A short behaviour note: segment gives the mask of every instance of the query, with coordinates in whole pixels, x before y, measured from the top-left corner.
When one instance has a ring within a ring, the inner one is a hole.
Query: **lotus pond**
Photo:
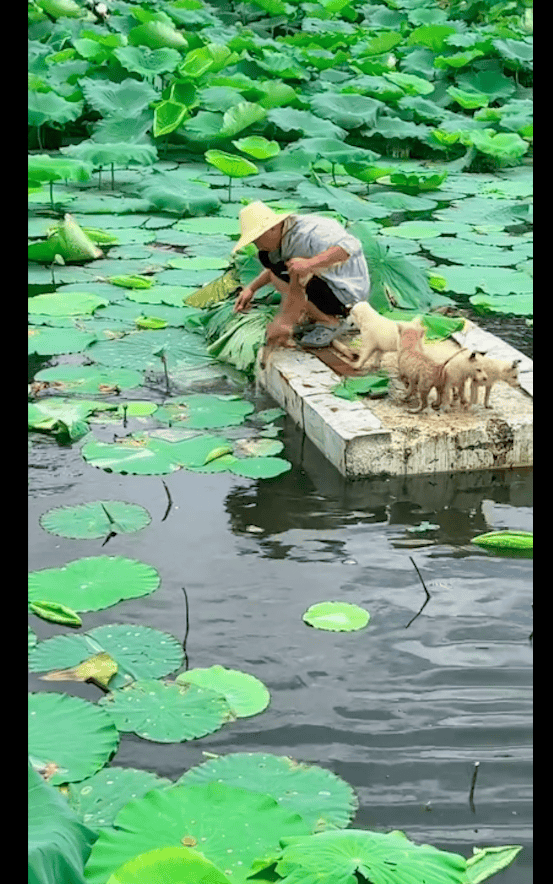
[[[259,271],[253,248],[232,259],[240,207],[259,198],[275,209],[331,215],[361,238],[372,275],[371,304],[382,312],[425,315],[429,334],[446,335],[466,316],[532,356],[532,12],[530,2],[468,3],[419,0],[219,3],[34,0],[29,5],[29,704],[31,884],[185,884],[243,882],[418,884],[472,884],[489,879],[515,884],[531,881],[531,561],[527,552],[485,548],[470,542],[487,531],[532,531],[531,470],[346,481],[255,384],[252,369],[267,323],[279,307],[275,292],[259,292],[249,315],[232,316],[233,294]]]

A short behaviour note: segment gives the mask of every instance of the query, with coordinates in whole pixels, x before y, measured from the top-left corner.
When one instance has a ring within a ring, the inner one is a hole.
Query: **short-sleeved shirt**
[[[341,303],[348,307],[367,299],[370,288],[370,280],[368,268],[360,241],[346,230],[339,222],[333,219],[315,215],[292,215],[285,219],[280,248],[269,253],[270,260],[274,262],[281,260],[286,262],[294,257],[312,258],[333,246],[340,246],[350,255],[346,261],[318,271],[316,275],[325,281]]]

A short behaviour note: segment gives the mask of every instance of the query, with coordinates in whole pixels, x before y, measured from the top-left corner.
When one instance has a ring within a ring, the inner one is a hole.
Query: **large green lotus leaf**
[[[233,177],[244,177],[258,173],[258,167],[253,163],[243,157],[226,153],[219,150],[208,150],[205,154],[205,158],[207,162],[213,165],[226,175]]]
[[[499,69],[495,70],[471,70],[457,74],[456,79],[457,85],[462,89],[469,88],[487,94],[490,102],[507,98],[515,92],[516,85],[512,78],[506,77]]]
[[[526,294],[512,294],[504,296],[479,294],[472,295],[469,299],[475,310],[478,314],[485,315],[498,313],[503,314],[533,316],[533,297],[531,293]]]
[[[371,203],[377,203],[383,206],[391,212],[402,211],[432,211],[437,205],[437,201],[425,196],[416,196],[398,191],[384,191],[371,194]]]
[[[115,392],[122,389],[128,389],[140,386],[142,382],[142,373],[138,371],[122,368],[118,370],[109,369],[98,366],[59,365],[42,370],[35,375],[35,380],[46,382],[73,393],[90,393]]]
[[[175,398],[166,402],[164,408],[164,413],[156,416],[162,420],[166,420],[171,423],[178,422],[185,426],[197,429],[215,428],[241,424],[247,415],[254,411],[254,405],[239,398],[240,397],[198,393]]]
[[[50,785],[29,764],[28,769],[28,884],[57,884],[62,880],[68,884],[85,884],[84,873],[84,864],[88,858],[96,834],[75,815],[57,789]]]
[[[149,200],[151,208],[160,212],[168,212],[186,216],[208,215],[216,211],[220,205],[220,200],[210,189],[203,185],[183,179],[175,173],[166,173],[147,178],[141,190],[142,196]]]
[[[66,669],[76,666],[97,653],[107,652],[118,665],[118,673],[110,680],[110,689],[122,687],[131,680],[163,677],[179,668],[183,659],[183,650],[177,639],[167,633],[152,628],[139,625],[111,624],[95,628],[84,634],[56,636],[39,643],[29,658],[29,667],[31,671],[45,672],[57,669]]]
[[[381,235],[392,237],[404,237],[410,239],[432,239],[440,236],[443,234],[450,234],[470,232],[470,226],[464,222],[434,221],[406,221],[396,226],[384,228],[380,231]]]
[[[103,556],[80,558],[59,568],[52,568],[29,572],[29,601],[45,599],[65,605],[76,611],[97,611],[111,606],[124,599],[135,598],[150,594],[160,586],[160,578],[158,572],[151,566],[136,560],[120,556]]]
[[[327,207],[351,221],[384,217],[390,213],[381,206],[348,192],[342,188],[323,183],[318,185],[305,181],[297,186],[296,193],[305,205],[309,205],[317,207]]]
[[[98,337],[94,334],[71,328],[64,328],[28,327],[28,352],[43,355],[55,355],[81,352],[90,346]]]
[[[267,111],[259,105],[251,102],[244,101],[232,107],[224,113],[222,127],[219,134],[221,137],[230,138],[242,131],[259,122],[266,117]]]
[[[308,154],[312,162],[318,159],[326,159],[333,163],[362,162],[372,162],[379,159],[379,155],[373,151],[346,144],[337,139],[329,138],[304,138],[290,146],[290,150],[294,152],[299,149]]]
[[[386,79],[399,86],[409,95],[420,95],[429,94],[434,91],[434,86],[425,79],[414,75],[401,72],[395,72],[393,71],[382,74]]]
[[[88,427],[86,420],[91,413],[96,410],[97,404],[92,402],[76,401],[55,397],[50,397],[40,401],[28,403],[28,429],[43,432],[52,432],[59,437],[68,437],[68,441],[76,441],[88,432]]]
[[[147,880],[147,884],[231,884],[229,878],[225,875],[212,863],[199,853],[186,846],[159,848],[143,853],[128,861],[111,875],[107,884],[144,884]]]
[[[130,30],[128,34],[129,44],[136,46],[146,46],[152,49],[159,49],[165,47],[173,48],[181,51],[188,48],[188,43],[184,36],[169,23],[155,20],[149,20]]]
[[[91,441],[82,446],[81,453],[85,461],[95,467],[111,472],[136,475],[166,475],[178,469],[178,465],[171,457],[170,451],[163,440],[151,439],[138,439],[127,437],[119,442],[113,443]]]
[[[518,845],[505,845],[503,846],[495,847],[473,848],[473,856],[467,859],[467,872],[469,884],[480,884],[499,871],[512,863],[518,854],[523,848]]]
[[[471,109],[487,107],[489,103],[489,95],[472,89],[461,89],[452,85],[446,91],[448,95],[464,109]]]
[[[248,438],[238,441],[234,449],[243,456],[272,456],[280,453],[283,449],[284,445],[280,440],[263,437],[256,438]],[[256,419],[260,415],[255,415]]]
[[[369,623],[370,615],[366,610],[356,605],[342,602],[328,601],[311,605],[303,616],[305,622],[318,629],[333,631],[349,631],[361,629]]]
[[[479,130],[474,129],[467,136],[469,142],[480,151],[501,161],[512,162],[523,156],[529,149],[530,145],[525,141],[516,133],[496,133],[493,129]]]
[[[321,92],[313,97],[310,102],[311,109],[318,116],[330,119],[337,125],[348,130],[364,125],[375,124],[377,115],[384,106],[382,102],[362,95],[354,94],[345,94],[329,92]]]
[[[401,117],[389,113],[389,114],[380,116],[374,125],[365,129],[362,131],[368,138],[377,133],[386,139],[417,139],[424,142],[428,139],[429,128],[421,124],[403,120]]]
[[[445,56],[441,55],[435,57],[434,62],[435,67],[439,69],[452,69],[456,70],[469,64],[476,59],[481,57],[485,54],[481,49],[475,48],[469,48],[464,51]]]
[[[329,828],[346,828],[357,810],[357,798],[350,785],[330,771],[316,765],[310,765],[298,762],[288,757],[265,753],[248,752],[223,755],[191,768],[178,780],[177,784],[198,784],[215,781],[271,795],[282,807],[299,814],[314,832]]]
[[[280,152],[280,147],[277,141],[270,141],[262,136],[250,136],[232,142],[235,147],[259,160],[265,160],[275,156]]]
[[[89,355],[94,361],[113,368],[155,368],[162,372],[160,351],[164,352],[168,367],[177,365],[194,367],[206,363],[209,359],[205,342],[196,333],[168,328],[159,331],[151,330],[138,331],[116,340],[97,342],[90,348]]]
[[[359,222],[350,228],[352,234],[360,239],[368,264],[371,269],[371,288],[369,299],[372,306],[379,311],[389,310],[391,305],[406,309],[425,310],[438,304],[446,303],[449,301],[431,290],[426,273],[414,264],[404,255],[391,252],[388,246],[379,239],[374,238],[363,223]]]
[[[127,860],[148,849],[182,845],[183,839],[191,846],[195,846],[236,884],[244,884],[256,860],[273,854],[277,850],[280,838],[307,833],[310,829],[300,816],[282,807],[270,796],[221,783],[209,783],[202,785],[178,786],[165,790],[154,789],[142,798],[128,803],[115,818],[116,829],[102,831],[94,847],[86,867],[85,878],[92,884],[105,884],[109,874]]]
[[[110,716],[98,706],[83,699],[60,693],[29,693],[28,752],[33,767],[43,769],[48,765],[55,765],[55,771],[48,781],[53,785],[70,782],[78,782],[92,775],[106,764],[118,747],[119,734]]]
[[[215,665],[208,668],[196,668],[188,670],[176,677],[176,682],[180,684],[193,684],[213,691],[224,696],[235,717],[247,717],[258,714],[266,708],[270,701],[270,694],[266,687],[261,681],[250,674],[236,670],[228,669],[219,665]],[[262,789],[258,791],[268,791]]]
[[[178,50],[171,48],[161,48],[152,50],[146,47],[125,46],[116,48],[112,53],[126,70],[138,74],[146,79],[173,72],[183,57]]]
[[[166,788],[173,784],[170,780],[158,776],[150,771],[112,766],[104,768],[93,775],[77,784],[70,784],[68,788],[68,796],[69,805],[80,819],[96,833],[103,827],[111,826],[116,815],[129,801],[141,797],[153,788]]]
[[[106,166],[113,164],[124,167],[134,163],[143,166],[153,164],[157,158],[156,146],[150,143],[114,142],[107,142],[99,143],[91,139],[61,149],[64,154],[89,163],[95,168]]]
[[[533,64],[533,44],[532,39],[518,40],[508,38],[506,39],[497,39],[493,41],[493,46],[503,58],[505,66],[512,70],[520,70],[518,69],[532,70]]]
[[[496,230],[519,223],[520,219],[516,214],[525,203],[518,201],[504,199],[500,201],[495,200],[491,197],[480,196],[476,195],[462,200],[456,200],[446,208],[438,210],[435,214],[435,218],[443,220],[453,220],[468,224],[477,229],[492,228]],[[454,188],[458,188],[458,180],[449,182]],[[489,179],[485,179],[485,184],[489,184]],[[479,182],[478,189],[482,186]]]
[[[79,539],[83,538],[90,539],[104,537],[112,531],[125,534],[134,532],[142,529],[150,523],[151,517],[147,510],[140,505],[114,500],[101,500],[70,506],[64,506],[53,508],[42,514],[39,521],[43,529],[53,534],[64,537]]]
[[[516,245],[513,249],[473,242],[456,237],[449,237],[434,238],[426,247],[431,254],[439,259],[446,259],[455,263],[464,265],[507,266],[513,266],[527,258],[527,249],[517,250]]]
[[[427,884],[463,884],[466,880],[466,861],[463,856],[443,851],[429,845],[416,845],[401,832],[395,831],[384,833],[352,829],[324,832],[308,838],[300,837],[284,848],[283,858],[276,864],[277,871],[285,878],[286,884],[352,884],[357,880],[374,884],[412,884],[416,881]]]
[[[308,136],[325,138],[330,137],[339,138],[345,134],[345,130],[337,126],[329,120],[321,120],[309,111],[288,107],[281,107],[269,110],[267,120],[279,131],[286,134],[288,139],[291,132]]]
[[[37,295],[29,299],[29,309],[31,313],[53,316],[61,316],[80,315],[94,312],[98,307],[107,305],[109,301],[96,295],[78,292],[66,293],[55,292]]]
[[[407,45],[422,45],[427,47],[436,52],[440,51],[446,47],[448,37],[456,32],[457,28],[453,25],[431,24],[427,24],[419,27],[411,32],[407,41]]]
[[[104,117],[117,116],[134,117],[142,112],[154,100],[160,96],[158,92],[148,81],[128,78],[119,83],[106,79],[83,78],[81,82],[81,88],[88,104]]]
[[[127,292],[127,298],[140,303],[159,304],[164,304],[169,306],[178,307],[185,311],[185,315],[191,315],[193,308],[185,304],[185,299],[196,291],[196,286],[160,285],[154,285],[151,289],[133,292]]]
[[[240,229],[238,217],[229,218],[223,217],[203,217],[192,219],[184,219],[177,222],[175,226],[175,230],[197,235],[212,235],[223,234],[231,236],[238,236],[240,233]]]
[[[145,739],[160,743],[185,741],[195,739],[218,730],[233,717],[229,706],[225,699],[212,691],[193,685],[184,686],[173,683],[165,683],[150,678],[138,680],[126,687],[114,691],[99,701],[99,705],[103,706],[109,713],[119,731],[136,733]]]
[[[78,119],[83,112],[84,102],[67,101],[53,91],[45,92],[28,90],[28,125],[32,127],[39,127],[45,124],[57,124],[61,126]]]

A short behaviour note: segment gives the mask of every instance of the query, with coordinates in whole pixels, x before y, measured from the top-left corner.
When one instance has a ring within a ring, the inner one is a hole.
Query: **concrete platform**
[[[390,396],[383,399],[363,399],[353,402],[336,397],[331,390],[343,379],[311,351],[281,349],[272,353],[264,370],[257,366],[257,380],[288,413],[331,463],[344,475],[351,478],[378,475],[401,475],[452,472],[530,466],[533,462],[533,364],[531,360],[493,335],[467,321],[464,332],[454,335],[455,341],[443,342],[446,348],[466,346],[498,359],[521,359],[519,374],[522,389],[514,389],[500,381],[491,389],[489,410],[478,404],[468,411],[457,408],[448,413],[438,412],[409,414],[405,406]],[[384,356],[381,366],[393,373],[397,366],[397,354],[391,353]]]

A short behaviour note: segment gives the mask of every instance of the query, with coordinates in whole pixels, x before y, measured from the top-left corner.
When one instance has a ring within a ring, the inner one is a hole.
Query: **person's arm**
[[[243,288],[236,299],[234,307],[234,312],[247,312],[251,306],[251,301],[255,292],[266,285],[270,282],[271,274],[270,269],[265,269],[247,286]]]
[[[310,258],[299,257],[291,258],[287,263],[288,271],[297,273],[301,277],[310,274],[316,275],[318,272],[334,265],[344,263],[350,256],[348,252],[340,246],[332,246],[323,252]]]

